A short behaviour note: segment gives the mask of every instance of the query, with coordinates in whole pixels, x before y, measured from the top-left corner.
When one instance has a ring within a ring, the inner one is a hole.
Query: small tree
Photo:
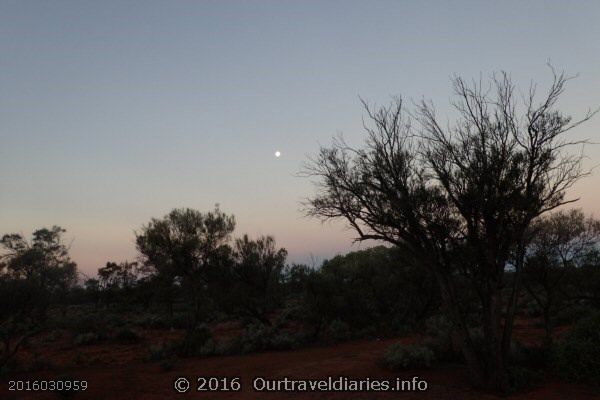
[[[34,231],[32,239],[28,240],[19,234],[5,234],[0,241],[0,245],[3,249],[0,265],[0,334],[3,346],[0,352],[0,366],[5,365],[14,357],[23,342],[41,328],[46,318],[46,312],[51,303],[61,298],[76,282],[76,264],[70,260],[67,247],[62,241],[63,228],[55,226],[50,229],[45,228]]]
[[[115,296],[119,297],[130,294],[140,278],[141,278],[141,271],[137,262],[129,262],[125,261],[120,263],[111,262],[107,262],[106,266],[98,269],[99,287],[101,290],[104,298],[107,303],[114,300]]]
[[[235,227],[235,218],[222,212],[217,207],[212,211],[204,213],[191,209],[175,209],[162,219],[153,219],[136,236],[137,247],[145,264],[153,269],[169,292],[173,287],[175,280],[179,280],[191,305],[191,315],[189,328],[193,329],[200,321],[203,295],[206,291],[208,273],[210,268],[229,258],[230,249],[227,243]]]
[[[235,312],[248,317],[254,318],[265,324],[270,325],[269,314],[277,308],[281,303],[283,295],[283,272],[287,252],[284,248],[276,249],[274,240],[272,236],[261,237],[256,240],[250,240],[247,234],[236,240],[233,255],[234,261],[231,265],[230,274],[219,274],[226,279],[225,283],[230,289],[227,296]]]
[[[570,292],[570,287],[576,277],[576,268],[586,265],[597,252],[600,239],[600,221],[591,218],[586,218],[582,211],[574,209],[567,211],[559,211],[537,220],[531,225],[531,240],[528,246],[523,272],[524,287],[533,298],[542,312],[546,334],[546,345],[551,346],[553,332],[552,317],[563,308],[568,300],[577,294]]]
[[[453,80],[457,100],[453,104],[458,114],[457,123],[445,127],[439,122],[433,104],[423,101],[411,112],[406,112],[400,98],[390,106],[374,110],[364,104],[371,123],[365,126],[368,135],[365,148],[356,150],[340,139],[309,161],[305,170],[307,176],[317,177],[318,193],[307,202],[308,214],[325,219],[342,218],[358,233],[358,240],[381,240],[408,249],[437,282],[447,311],[452,320],[457,341],[476,381],[486,387],[504,390],[508,387],[507,362],[521,279],[522,262],[525,249],[524,235],[532,220],[544,213],[572,200],[565,199],[565,192],[586,173],[581,169],[581,154],[568,154],[569,147],[581,143],[564,138],[567,132],[593,116],[590,111],[582,120],[574,122],[554,108],[568,78],[563,74],[555,74],[549,92],[537,103],[535,93],[535,85],[531,87],[522,107],[518,107],[513,83],[506,73],[492,77],[488,87],[480,83],[467,84],[461,77]],[[459,300],[457,281],[465,278],[479,300],[481,322],[484,335],[483,349],[477,349],[469,329],[467,315]],[[505,290],[505,269],[514,253],[516,274],[511,287]]]

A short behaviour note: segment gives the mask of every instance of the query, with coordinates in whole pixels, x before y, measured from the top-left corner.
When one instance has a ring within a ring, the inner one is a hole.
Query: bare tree
[[[586,173],[582,168],[582,155],[569,153],[569,149],[583,142],[565,139],[567,132],[593,116],[592,111],[575,123],[554,108],[569,78],[553,72],[553,83],[541,102],[536,102],[535,85],[531,87],[522,108],[517,107],[514,84],[506,73],[494,75],[485,89],[482,82],[466,83],[460,76],[453,79],[458,118],[453,125],[442,127],[430,102],[420,102],[412,112],[406,111],[402,99],[398,98],[389,106],[374,110],[363,102],[371,124],[364,124],[367,135],[365,147],[361,149],[350,148],[342,139],[335,139],[332,147],[324,148],[305,165],[304,174],[316,178],[317,194],[307,201],[307,214],[325,219],[342,218],[358,233],[358,240],[375,239],[404,247],[413,254],[438,282],[448,312],[453,322],[457,341],[474,377],[479,383],[491,388],[504,389],[508,386],[507,359],[521,279],[525,232],[532,220],[541,214],[573,200],[565,199],[565,191]],[[457,277],[467,279],[480,300],[482,328],[485,336],[483,349],[476,349],[470,334],[466,314],[457,292]],[[516,274],[511,287],[506,290],[505,270],[514,253]]]

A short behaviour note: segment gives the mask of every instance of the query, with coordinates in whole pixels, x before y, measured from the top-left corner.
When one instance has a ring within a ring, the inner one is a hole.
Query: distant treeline
[[[99,314],[137,311],[149,319],[148,326],[185,329],[188,337],[193,338],[199,328],[208,323],[238,319],[246,327],[262,327],[274,332],[294,325],[293,346],[316,341],[333,342],[354,338],[390,336],[426,329],[429,319],[445,313],[438,287],[425,270],[401,248],[379,246],[335,257],[316,267],[286,263],[286,250],[276,247],[273,237],[231,239],[236,220],[217,209],[206,213],[188,209],[176,209],[162,219],[154,219],[137,233],[137,246],[141,256],[137,262],[109,262],[98,270],[97,277],[86,280],[83,286],[77,284],[75,263],[69,258],[68,249],[62,241],[63,228],[37,230],[30,241],[16,234],[5,235],[1,242],[5,250],[0,278],[2,358],[4,365],[15,355],[22,342],[44,329],[49,310],[62,310],[79,305],[86,305]],[[551,345],[554,326],[567,323],[592,309],[600,309],[600,255],[598,248],[600,230],[598,221],[585,217],[581,211],[574,210],[567,212],[558,212],[537,221],[531,230],[523,278],[525,290],[519,302],[522,314],[540,318],[546,331],[546,344]],[[473,329],[478,329],[481,313],[474,298],[479,295],[468,282],[471,278],[458,268],[453,272],[461,283],[460,300]],[[512,279],[511,264],[506,264],[508,279]]]

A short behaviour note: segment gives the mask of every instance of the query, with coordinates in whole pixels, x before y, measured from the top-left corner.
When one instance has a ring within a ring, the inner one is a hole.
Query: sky
[[[385,105],[397,94],[409,100],[432,99],[442,116],[449,111],[452,75],[472,79],[505,69],[524,90],[533,79],[544,89],[552,78],[546,62],[579,77],[570,82],[558,107],[575,118],[600,105],[600,2],[594,1],[411,1],[19,1],[1,0],[0,5],[0,233],[18,232],[28,235],[36,228],[59,225],[66,229],[72,256],[84,273],[92,274],[108,261],[135,260],[135,233],[153,217],[161,217],[177,206],[209,211],[217,202],[222,210],[237,217],[236,236],[272,234],[279,245],[289,250],[289,262],[317,263],[326,258],[373,244],[352,244],[353,233],[341,223],[323,223],[303,216],[300,202],[314,192],[310,180],[297,176],[305,159],[341,132],[350,144],[360,146],[364,138],[360,97],[373,104]],[[600,171],[575,186],[568,195],[581,198],[577,206],[600,217]],[[600,115],[572,134],[600,143]],[[600,146],[587,146],[588,166],[600,164]]]

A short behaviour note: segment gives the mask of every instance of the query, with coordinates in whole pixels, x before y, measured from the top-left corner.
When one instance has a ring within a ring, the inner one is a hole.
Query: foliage
[[[600,382],[600,313],[596,313],[591,316],[578,322],[572,328],[556,346],[553,352],[553,361],[555,372],[566,379],[582,382],[596,383]]]
[[[55,226],[50,229],[45,228],[34,231],[30,241],[19,234],[6,234],[0,240],[0,248],[4,249],[0,256],[0,337],[1,341],[0,356],[0,367],[10,362],[25,341],[42,328],[46,321],[47,307],[53,302],[62,301],[75,282],[76,272],[76,264],[70,260],[67,247],[62,241],[63,228]]]
[[[436,359],[440,361],[452,362],[457,361],[462,361],[463,358],[453,341],[452,336],[453,331],[451,322],[448,317],[439,314],[428,318],[425,322],[426,332],[429,336],[423,343],[423,345],[431,349],[435,355]]]
[[[246,234],[241,238],[236,240],[232,255],[232,263],[221,263],[222,267],[214,270],[212,282],[216,283],[216,290],[214,294],[218,302],[228,314],[252,318],[260,322],[269,324],[269,314],[281,306],[284,293],[283,288],[283,271],[287,254],[286,250],[282,248],[276,250],[275,241],[271,236],[261,237],[256,240],[251,240]]]
[[[335,343],[341,342],[350,339],[352,335],[349,325],[339,319],[335,319],[329,323],[326,329],[323,334],[325,341]]]
[[[386,349],[383,359],[385,365],[389,368],[395,370],[411,368],[429,368],[435,360],[435,356],[432,350],[425,346],[410,344],[395,343]]]
[[[173,358],[175,354],[176,344],[172,343],[160,342],[162,343],[153,344],[148,347],[147,360],[150,361],[159,361],[171,358]]]
[[[206,282],[210,269],[219,268],[220,262],[229,262],[231,250],[227,243],[235,225],[235,217],[224,214],[217,206],[213,211],[204,213],[191,209],[174,209],[162,219],[153,219],[136,234],[136,241],[137,247],[144,261],[144,265],[157,275],[165,296],[164,300],[172,305],[173,299],[173,292],[176,286],[180,285],[188,301],[189,307],[189,320],[188,329],[193,329],[202,320],[203,302],[207,299],[206,292]]]
[[[178,355],[185,357],[205,355],[207,342],[212,341],[212,333],[206,324],[201,324],[188,332],[182,341],[178,344],[176,350]]]
[[[307,163],[304,173],[315,180],[317,192],[307,203],[307,214],[324,220],[342,219],[357,233],[357,240],[378,240],[404,248],[436,280],[472,376],[490,389],[505,390],[507,386],[507,360],[521,279],[507,279],[506,268],[511,263],[519,275],[525,251],[527,229],[535,218],[568,202],[565,192],[587,172],[582,168],[583,154],[569,154],[569,149],[580,143],[565,138],[566,133],[595,115],[590,111],[578,122],[561,113],[555,106],[569,78],[552,70],[553,80],[547,94],[538,102],[533,84],[522,104],[518,104],[514,85],[508,73],[493,75],[487,84],[475,81],[471,84],[457,76],[453,80],[457,118],[454,124],[441,122],[432,103],[423,100],[409,111],[400,97],[389,106],[375,109],[364,103],[369,120],[365,125],[366,139],[363,148],[354,148],[341,139],[334,141],[331,147],[324,147]],[[467,282],[469,291],[478,294],[473,298],[484,330],[485,352],[476,352],[469,339],[467,316],[459,297],[459,279]]]
[[[296,299],[300,305],[299,309],[306,323],[317,328],[317,332],[322,335],[332,321],[339,320],[348,325],[352,332],[369,334],[392,335],[403,332],[434,310],[439,305],[439,293],[434,283],[422,269],[412,263],[410,258],[400,248],[380,246],[351,253],[325,261],[320,269],[309,269],[297,266],[287,272],[288,285],[300,294]]]
[[[88,332],[86,333],[82,333],[77,335],[74,339],[74,343],[78,345],[88,345],[95,344],[102,340],[103,336],[99,335],[98,333],[92,332]]]
[[[536,220],[530,228],[530,237],[523,269],[523,283],[528,293],[536,303],[541,313],[546,333],[546,343],[548,347],[552,342],[554,318],[570,305],[570,299],[577,296],[579,291],[576,280],[577,276],[576,269],[593,260],[598,251],[598,244],[600,240],[600,220],[596,220],[591,217],[586,217],[581,210],[574,209],[566,211],[562,210]]]
[[[119,343],[127,344],[138,343],[142,341],[142,337],[136,332],[128,327],[125,327],[118,330],[114,336],[115,340]]]

